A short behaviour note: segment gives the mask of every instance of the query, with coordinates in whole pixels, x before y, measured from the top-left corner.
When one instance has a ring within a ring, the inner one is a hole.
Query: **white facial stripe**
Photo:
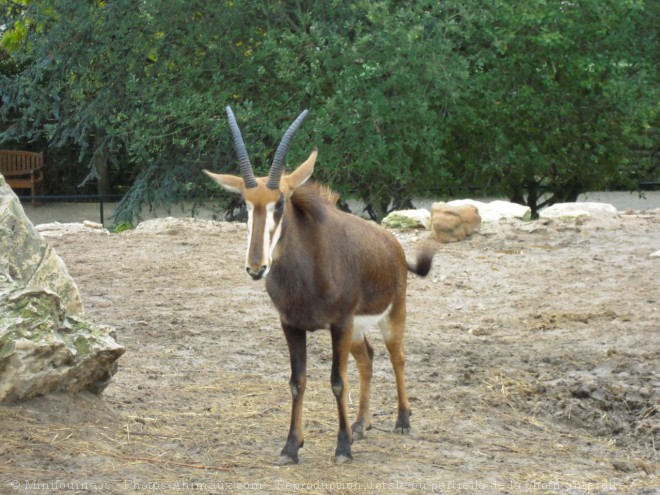
[[[251,242],[252,231],[253,223],[253,217],[254,205],[246,200],[246,207],[248,216],[247,223],[248,235],[248,239],[246,251],[246,266],[250,265],[249,264],[249,250]]]
[[[265,228],[263,238],[263,253],[268,256],[267,262],[266,264],[267,268],[264,274],[264,276],[268,273],[270,266],[272,262],[272,250],[276,244],[271,241],[271,233],[275,227],[274,213],[275,203],[273,202],[266,205],[266,215]]]
[[[274,213],[275,209],[275,201],[266,205],[266,216],[264,224],[262,255],[262,264],[267,267],[263,275],[264,277],[268,272],[272,263],[274,252],[281,235],[281,220],[276,226]],[[249,266],[250,247],[252,243],[252,239],[254,222],[254,205],[246,200],[248,216],[247,226],[248,228],[248,237],[246,259],[246,266]]]
[[[272,262],[274,254],[274,252],[281,235],[282,226],[282,222],[280,218],[280,221],[275,230],[273,233],[270,248],[268,253],[269,255],[269,262]]]

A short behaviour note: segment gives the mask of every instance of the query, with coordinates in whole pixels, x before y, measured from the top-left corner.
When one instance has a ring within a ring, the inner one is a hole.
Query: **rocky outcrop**
[[[68,273],[62,260],[35,229],[27,218],[19,201],[0,174],[0,403],[23,399],[56,391],[76,392],[87,390],[100,394],[116,369],[116,360],[124,353],[124,348],[117,343],[112,328],[85,321],[83,306],[77,286]]]
[[[481,224],[481,219],[478,210],[475,206],[467,204],[458,206],[450,206],[443,202],[433,203],[431,211],[432,229],[436,240],[441,243],[446,243],[462,241],[474,232],[478,230]]]
[[[28,287],[45,287],[58,294],[67,313],[76,316],[83,317],[83,306],[77,286],[68,273],[62,260],[48,244],[44,242],[41,236],[35,229],[27,218],[19,201],[0,175],[0,298],[8,292]]]

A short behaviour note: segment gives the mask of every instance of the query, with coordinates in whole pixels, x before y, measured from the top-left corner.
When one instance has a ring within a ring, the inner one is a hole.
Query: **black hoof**
[[[361,440],[365,437],[367,430],[371,429],[371,426],[365,427],[363,423],[359,422],[355,422],[351,428],[352,432],[352,436],[353,442]]]
[[[413,414],[409,411],[399,411],[395,427],[395,432],[405,435],[409,434],[411,429],[410,422],[410,416]]]
[[[295,458],[285,454],[282,454],[277,461],[276,464],[281,466],[283,465],[298,464],[299,461],[297,455]]]
[[[395,433],[403,435],[409,435],[411,430],[411,428],[409,427],[401,427],[397,425],[394,430],[394,434]]]
[[[298,455],[298,451],[304,444],[303,440],[296,448],[294,443],[288,442],[282,450],[280,454],[280,458],[278,459],[277,464],[280,465],[297,464],[299,461]]]

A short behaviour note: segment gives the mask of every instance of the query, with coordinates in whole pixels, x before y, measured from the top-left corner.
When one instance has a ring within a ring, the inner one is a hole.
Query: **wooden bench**
[[[36,205],[35,197],[38,191],[42,196],[44,193],[44,166],[43,153],[39,152],[20,151],[12,150],[0,150],[0,172],[4,177],[8,185],[13,189],[31,189],[32,205]]]

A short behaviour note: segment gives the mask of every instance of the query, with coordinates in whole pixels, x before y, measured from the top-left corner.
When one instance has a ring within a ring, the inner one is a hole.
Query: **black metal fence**
[[[107,195],[38,195],[33,197],[31,196],[23,195],[17,196],[22,203],[28,204],[34,199],[39,207],[46,203],[52,202],[87,203],[97,203],[99,208],[99,223],[105,225],[105,214],[104,207],[105,203],[114,202],[119,202],[123,197],[123,195],[113,194]]]

